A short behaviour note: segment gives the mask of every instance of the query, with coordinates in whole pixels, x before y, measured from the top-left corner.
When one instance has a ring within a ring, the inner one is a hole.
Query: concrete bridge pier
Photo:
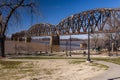
[[[18,42],[23,40],[22,37],[18,37],[17,40]]]
[[[25,37],[25,43],[31,42],[31,37]]]
[[[12,41],[16,41],[19,40],[15,37],[12,37],[11,39]]]
[[[55,35],[51,36],[50,41],[50,53],[54,52],[53,51],[53,45],[60,45],[60,39],[59,35],[53,36]]]

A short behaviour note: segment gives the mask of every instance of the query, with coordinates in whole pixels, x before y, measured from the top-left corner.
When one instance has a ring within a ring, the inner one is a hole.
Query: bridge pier
[[[18,43],[19,41],[23,41],[22,37],[18,37],[17,39]]]
[[[11,40],[13,41],[17,41],[17,38],[16,37],[12,37]]]
[[[54,45],[60,45],[60,40],[59,35],[55,36],[53,36],[55,35],[51,36],[50,41],[50,51],[52,54],[53,50],[52,52],[53,46]]]
[[[25,37],[25,43],[31,42],[31,37]]]
[[[51,36],[50,40],[50,44],[55,45],[59,45],[60,44],[59,35],[55,36]]]
[[[12,37],[11,40],[15,41],[19,41],[17,42],[21,41],[25,41],[25,43],[30,42],[31,42],[31,37],[25,37],[24,39],[21,37]]]
[[[14,41],[18,41],[18,42],[23,40],[22,37],[12,37],[11,40]]]

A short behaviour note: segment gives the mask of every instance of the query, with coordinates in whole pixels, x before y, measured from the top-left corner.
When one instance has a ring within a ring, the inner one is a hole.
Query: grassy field
[[[100,69],[105,70],[107,70],[109,67],[105,65],[96,63],[92,62],[94,63],[89,63],[90,64],[85,63],[86,59],[87,58],[78,58],[68,57],[64,57],[48,56],[39,56],[37,57],[12,57],[10,60],[12,61],[8,61],[0,60],[0,80],[18,80],[22,78],[26,78],[27,80],[26,76],[29,76],[29,79],[32,80],[36,80],[38,79],[34,76],[38,75],[42,78],[43,74],[44,76],[45,74],[47,79],[51,77],[49,76],[54,76],[55,72],[59,72],[63,68],[68,66],[68,67],[72,65],[73,66],[77,66],[83,64],[86,66],[91,66],[99,68],[97,70],[99,71]],[[93,60],[101,61],[111,62],[117,64],[119,64],[120,66],[120,57],[116,58],[90,58]],[[23,61],[26,59],[35,60],[33,61]],[[63,64],[63,62],[58,62],[62,60],[66,62],[67,60],[67,63]],[[51,68],[47,68],[47,66],[51,66]],[[78,71],[84,70],[82,69],[78,69]],[[40,62],[38,61],[37,60],[37,59],[41,61]],[[17,60],[20,59],[21,59],[21,61]],[[45,65],[45,67],[42,66]],[[70,69],[72,69],[71,66]],[[66,69],[66,67],[65,70],[62,71],[65,71]],[[55,61],[59,61],[57,62]],[[42,61],[42,65],[41,63]],[[47,65],[46,63],[47,61]],[[62,63],[63,65],[61,65]],[[64,65],[64,67],[62,66]],[[64,73],[66,72],[64,72],[62,72]],[[57,75],[59,75],[58,73]],[[44,61],[46,62],[43,62]],[[57,63],[54,63],[55,62]],[[56,67],[53,67],[54,66]]]
[[[23,62],[19,61],[4,61],[0,60],[0,65],[1,65],[3,69],[15,69],[19,67],[19,65]]]
[[[89,69],[91,68],[90,72],[91,71],[96,71],[96,72],[102,69],[102,70],[106,71],[109,67],[105,65],[96,63],[93,61],[93,63],[86,63],[86,58],[81,58],[65,57],[48,56],[38,56],[36,57],[14,57],[10,58],[10,61],[8,58],[8,61],[4,60],[0,60],[0,80],[17,80],[25,78],[24,80],[40,80],[36,77],[40,77],[38,78],[42,79],[46,78],[44,79],[47,80],[51,78],[52,77],[50,76],[55,77],[55,75],[57,75],[56,79],[52,79],[55,80],[65,80],[60,78],[63,78],[60,76],[62,72],[63,73],[67,73],[65,74],[71,73],[71,72],[67,72],[71,70],[72,72],[73,74],[77,74],[76,75],[81,71],[81,73],[87,69]],[[100,61],[113,62],[111,63],[119,64],[120,66],[120,57],[116,58],[92,58],[90,59]],[[78,71],[78,73],[74,73],[75,70],[76,71]],[[82,65],[83,63],[83,67],[80,67],[80,65]],[[87,66],[89,68],[84,68]],[[73,75],[71,74],[70,74],[71,76]],[[74,69],[72,70],[70,69]],[[19,59],[21,60],[18,60]],[[27,59],[29,60],[26,60]],[[94,75],[94,72],[93,73]]]
[[[120,57],[116,58],[91,58],[94,60],[103,61],[110,62],[120,65]]]
[[[36,78],[39,77],[43,80],[45,77],[45,80],[47,80],[51,78],[52,77],[50,76],[55,77],[55,75],[57,75],[56,79],[52,79],[55,80],[61,80],[61,79],[58,79],[62,77],[60,75],[61,73],[65,74],[64,73],[72,75],[72,73],[77,74],[79,74],[75,71],[81,71],[81,72],[86,70],[87,69],[91,69],[92,72],[93,70],[93,75],[95,70],[96,72],[102,70],[100,69],[105,70],[109,69],[107,68],[109,67],[101,64],[93,63],[87,64],[89,63],[85,63],[85,60],[81,59],[60,59],[59,57],[59,60],[54,58],[50,58],[50,60],[45,58],[44,61],[42,57],[42,60],[38,61],[35,58],[35,61],[24,61],[24,60],[22,57],[23,61],[21,60],[22,61],[17,61],[17,59],[13,61],[8,61],[0,60],[0,80],[17,80],[25,78],[24,80],[40,80]],[[82,67],[82,66],[86,66],[89,68],[86,68]],[[34,60],[33,57],[32,59]],[[65,79],[62,79],[62,80],[63,80]],[[53,59],[55,60],[52,60]],[[80,66],[81,64],[81,67]],[[70,71],[72,72],[69,72]]]
[[[41,68],[35,69],[33,62],[19,61],[6,61],[0,60],[0,80],[18,80],[27,76],[34,76],[40,72],[48,75],[52,74],[52,71],[55,71],[52,69]],[[36,80],[38,79],[32,78],[29,80]]]
[[[100,68],[104,68],[106,71],[109,67],[108,66],[101,64],[96,63],[92,62],[94,63],[85,64],[91,66],[96,66]],[[73,64],[80,64],[86,61],[80,60],[76,60],[78,59],[74,60],[73,60],[68,63]]]
[[[31,56],[27,57],[12,57],[9,59],[87,59],[85,58],[80,58],[68,57],[55,56],[36,56],[30,57]]]
[[[40,56],[36,57],[13,57],[10,59],[81,59],[86,60],[86,58],[81,58],[67,57],[63,57],[49,56]],[[119,64],[120,66],[120,57],[116,58],[91,58],[92,60],[103,61],[111,62],[117,64]]]

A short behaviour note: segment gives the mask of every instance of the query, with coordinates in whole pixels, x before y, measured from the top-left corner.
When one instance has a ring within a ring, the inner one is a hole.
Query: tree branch
[[[26,6],[31,7],[33,4],[34,6],[34,3],[30,3],[28,4],[22,4],[21,7],[28,7]]]
[[[25,0],[19,0],[14,4],[12,3],[8,3],[0,4],[0,8],[5,7],[9,7],[10,9],[10,10],[7,16],[6,17],[5,25],[3,27],[2,34],[4,35],[6,30],[8,26],[9,20],[10,20],[12,16],[18,8],[27,7],[31,8],[29,9],[34,9],[35,3],[34,2],[26,3],[25,4]],[[34,12],[34,11],[33,10],[33,12]]]
[[[13,7],[12,9],[7,17],[7,20],[6,20],[4,28],[2,34],[3,32],[3,36],[5,32],[8,25],[8,23],[12,15],[17,8],[21,6],[24,1],[25,0],[22,0],[19,2],[20,3],[15,6],[14,5],[14,9]]]
[[[3,7],[7,6],[8,7],[11,9],[12,9],[11,5],[13,4],[9,4],[5,3],[5,4],[0,5],[0,8]]]

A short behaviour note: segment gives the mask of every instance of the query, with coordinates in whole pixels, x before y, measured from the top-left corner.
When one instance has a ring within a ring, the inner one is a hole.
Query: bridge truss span
[[[51,35],[51,32],[54,27],[54,25],[50,24],[40,23],[42,24],[36,24],[29,28],[27,32],[27,36],[44,36]]]
[[[23,36],[44,36],[59,35],[68,35],[83,34],[87,34],[90,29],[90,32],[95,33],[112,32],[119,31],[120,29],[120,9],[103,8],[101,9],[97,9],[85,11],[77,14],[75,14],[64,19],[58,24],[57,25],[47,24],[43,23],[34,25],[25,32],[27,33]],[[24,35],[20,33],[16,33],[16,34],[18,37],[20,37]]]
[[[77,14],[71,16],[67,18],[62,20],[56,27],[56,31],[53,32],[58,33],[61,35],[74,34],[87,34],[89,28],[90,30],[90,31],[94,33],[109,32],[113,32],[115,31],[115,27],[118,27],[120,23],[120,9],[97,9],[95,10],[91,10],[87,11]]]

